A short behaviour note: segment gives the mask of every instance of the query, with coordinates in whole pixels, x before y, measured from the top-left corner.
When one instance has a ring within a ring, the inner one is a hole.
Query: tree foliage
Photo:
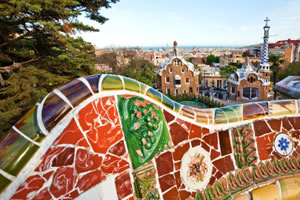
[[[220,73],[221,75],[226,77],[227,79],[230,75],[230,74],[234,73],[237,69],[237,68],[236,66],[228,65],[229,66],[225,66],[221,68]]]
[[[109,8],[111,4],[118,0],[28,0],[2,0],[0,6],[0,110],[0,134],[6,131],[31,107],[53,89],[77,77],[92,74],[96,72],[94,68],[95,58],[94,47],[90,43],[86,43],[82,38],[73,36],[75,32],[84,31],[98,31],[98,30],[79,21],[78,17],[82,14],[91,19],[102,24],[107,20],[99,11],[103,8]]]
[[[219,61],[220,57],[216,56],[215,56],[211,54],[212,55],[207,56],[206,60],[206,64],[212,65],[214,63],[219,63]]]
[[[118,68],[118,72],[115,73],[118,74],[132,78],[142,82],[150,86],[152,86],[153,82],[154,82],[157,75],[155,71],[156,66],[155,66],[147,60],[139,58],[133,58],[130,62],[128,67],[126,67]]]

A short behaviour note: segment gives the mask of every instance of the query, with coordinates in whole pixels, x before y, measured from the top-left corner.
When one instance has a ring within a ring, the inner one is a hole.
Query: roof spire
[[[264,31],[264,35],[263,39],[264,39],[263,47],[261,56],[261,60],[260,65],[266,65],[270,64],[268,62],[268,43],[269,35],[270,25],[269,27],[268,23],[270,20],[270,18],[269,20],[267,16],[265,20],[264,20],[266,23],[264,27],[263,26]]]
[[[174,47],[174,54],[177,58],[177,42],[175,40],[173,44],[174,45],[173,49]]]

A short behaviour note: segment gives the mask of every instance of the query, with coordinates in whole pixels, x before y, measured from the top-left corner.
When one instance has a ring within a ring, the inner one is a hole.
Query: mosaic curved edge
[[[0,186],[3,198],[17,197],[27,191],[28,198],[61,198],[73,198],[110,176],[119,174],[115,179],[115,184],[126,180],[131,187],[127,188],[127,194],[120,194],[119,199],[147,195],[137,189],[141,183],[148,182],[154,189],[151,197],[168,199],[173,198],[184,199],[188,198],[211,199],[233,198],[236,193],[246,189],[258,187],[261,182],[272,182],[270,175],[275,173],[277,179],[293,176],[299,173],[299,155],[300,151],[298,147],[300,123],[298,111],[298,100],[292,100],[252,103],[213,109],[197,109],[179,104],[171,100],[157,91],[135,80],[120,76],[112,75],[95,75],[78,79],[52,92],[39,104],[30,110],[10,131],[0,142],[1,155],[0,162]],[[196,146],[200,146],[210,154],[214,172],[209,178],[209,184],[206,189],[200,193],[186,189],[180,178],[180,160],[185,152]],[[281,131],[288,134],[294,150],[287,155],[279,153],[274,146],[274,139]],[[75,190],[63,190],[63,194],[58,190],[53,181],[62,175],[67,175],[73,177],[69,181]],[[80,155],[87,157],[98,163],[88,171],[80,168]],[[138,123],[147,125],[128,126],[127,130],[125,115],[134,112],[133,119]],[[36,188],[30,192],[24,189],[24,180],[28,185],[37,183],[41,185],[50,184],[49,188]],[[112,131],[113,137],[108,137],[106,147],[95,140],[108,131]],[[169,159],[170,171],[162,173],[160,164]],[[155,172],[156,176],[155,180],[145,176],[147,170]],[[125,103],[121,98],[132,102],[129,107],[124,107]],[[138,130],[145,135],[141,136],[133,134]],[[81,119],[90,119],[89,123],[83,124]],[[94,180],[89,186],[86,185],[87,180]],[[88,129],[90,124],[100,126]],[[121,189],[117,187],[116,191],[119,195]],[[138,148],[129,150],[133,146]],[[123,149],[120,153],[116,149]],[[151,106],[152,111],[147,113]],[[150,129],[151,133],[144,131]],[[153,119],[149,119],[150,114]]]

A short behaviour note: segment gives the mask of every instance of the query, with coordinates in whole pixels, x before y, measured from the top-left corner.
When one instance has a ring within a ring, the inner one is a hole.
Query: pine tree
[[[98,31],[98,30],[79,21],[78,18],[83,13],[88,18],[102,24],[108,19],[100,14],[100,9],[105,8],[110,8],[111,3],[115,3],[119,0],[14,0],[2,0],[0,6],[0,110],[0,134],[5,132],[29,109],[37,102],[41,101],[43,97],[54,89],[64,84],[77,77],[96,73],[94,68],[95,58],[94,47],[79,37],[75,38],[74,33],[81,31]]]

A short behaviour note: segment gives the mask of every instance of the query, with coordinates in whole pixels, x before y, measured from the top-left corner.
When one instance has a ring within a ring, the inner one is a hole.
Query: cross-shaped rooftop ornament
[[[266,26],[267,26],[269,21],[270,21],[270,18],[269,20],[267,16],[266,19],[264,21],[266,22]]]

